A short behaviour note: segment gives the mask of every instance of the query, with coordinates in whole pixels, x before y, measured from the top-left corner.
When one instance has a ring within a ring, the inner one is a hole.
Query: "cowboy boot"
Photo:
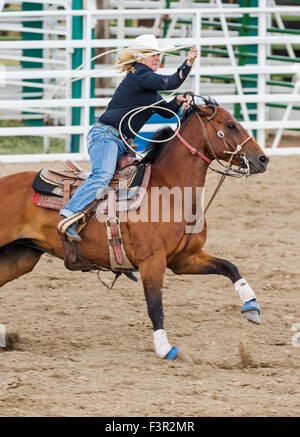
[[[74,241],[80,242],[81,241],[81,237],[79,235],[77,230],[78,222],[78,221],[75,222],[69,225],[65,231],[65,233],[67,236],[69,240]],[[59,223],[58,225],[58,229],[61,233],[62,231],[62,229],[60,227],[61,223],[62,225],[67,218],[67,217],[63,215],[61,215],[62,219]],[[68,225],[63,225],[66,226]]]
[[[81,241],[81,237],[80,236],[78,233],[77,228],[78,222],[75,222],[69,226],[66,231],[66,234],[69,240],[74,241],[80,242]]]
[[[130,279],[136,282],[138,282],[138,278],[136,276],[133,272],[124,272],[125,275]]]

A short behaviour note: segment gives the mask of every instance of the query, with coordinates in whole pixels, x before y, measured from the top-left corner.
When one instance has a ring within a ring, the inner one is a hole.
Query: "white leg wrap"
[[[245,279],[242,278],[240,279],[234,283],[234,286],[235,290],[238,294],[242,303],[243,304],[248,301],[256,298],[255,294],[250,286]]]
[[[153,332],[154,345],[155,351],[158,357],[160,358],[164,358],[168,353],[171,349],[173,347],[169,344],[167,336],[166,331],[162,329],[160,329]]]

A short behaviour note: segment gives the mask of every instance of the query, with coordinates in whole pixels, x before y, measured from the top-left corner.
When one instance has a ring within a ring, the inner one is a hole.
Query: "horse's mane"
[[[140,162],[142,164],[151,164],[155,162],[168,142],[170,137],[174,134],[174,132],[172,128],[168,127],[158,129],[154,134],[153,133],[152,140],[158,140],[163,141],[158,143],[152,141],[146,146],[145,151],[146,154]]]
[[[198,106],[208,106],[206,107],[213,106],[219,106],[215,99],[213,97],[207,96],[208,97],[198,96],[201,98],[201,102],[199,101],[198,100],[196,104],[192,104],[184,111],[182,121],[183,122],[192,114],[196,111],[201,115],[206,115],[206,113],[202,113]]]
[[[169,127],[165,127],[157,130],[152,136],[152,140],[158,140],[163,141],[158,143],[151,141],[146,147],[144,152],[146,153],[142,160],[141,159],[140,164],[152,164],[157,160],[165,146],[169,142],[169,138],[174,134],[174,130]],[[183,112],[181,122],[184,123],[193,113],[197,111],[201,114],[201,112],[197,105],[206,106],[219,106],[215,99],[211,97],[204,97],[200,96],[202,101],[201,103],[197,102],[197,104],[191,104],[188,109]]]

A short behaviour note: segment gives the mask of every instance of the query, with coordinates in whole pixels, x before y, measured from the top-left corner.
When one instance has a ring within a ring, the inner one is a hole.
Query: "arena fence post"
[[[72,40],[78,40],[83,39],[83,18],[80,16],[72,16]],[[72,69],[75,69],[82,64],[83,60],[83,50],[80,48],[75,48],[72,57]],[[72,83],[72,99],[81,98],[82,96],[82,79]],[[72,126],[76,126],[80,125],[81,119],[81,107],[72,107]],[[71,137],[71,149],[70,147],[72,153],[78,153],[80,146],[80,135],[74,133]],[[82,9],[83,5],[83,0],[72,0],[72,10]]]
[[[22,40],[24,41],[24,45],[26,48],[26,41],[31,40],[43,40],[43,33],[38,33],[28,32],[22,31]],[[43,3],[38,3],[22,2],[22,11],[38,11],[43,10]],[[43,49],[31,49],[23,49],[22,52],[23,56],[43,58]],[[36,68],[42,69],[44,64],[39,62],[25,61],[21,61],[21,65],[23,69],[30,68]],[[30,28],[36,28],[43,29],[43,21],[32,21],[28,22],[23,22],[23,26]],[[39,119],[32,119],[23,121],[24,124],[30,126],[43,126],[43,118]],[[27,99],[26,94],[33,92],[31,87],[22,86],[23,99]],[[43,83],[43,79],[30,79],[30,82]],[[35,92],[43,92],[43,88],[36,88]],[[34,97],[28,97],[31,99]],[[24,114],[28,114],[25,111]],[[36,97],[37,99],[40,97]]]
[[[257,64],[257,56],[258,50],[257,45],[248,45],[246,46],[240,45],[238,49],[239,53],[238,58],[238,65],[241,66],[248,64]],[[256,17],[252,17],[248,14],[243,14],[242,18],[239,20],[241,25],[239,32],[239,36],[258,36],[258,20]],[[245,82],[245,86],[246,90],[245,94],[249,94],[249,89],[253,88],[253,92],[256,92],[257,82],[257,75],[245,75],[245,78],[249,78],[250,80]],[[249,111],[249,116],[250,120],[257,120],[257,113],[256,115],[257,108],[257,104],[253,103],[247,103],[247,107]],[[258,0],[239,0],[239,5],[242,9],[242,7],[258,7]],[[236,104],[234,108],[234,114],[237,119],[242,119],[241,107],[240,104]],[[253,129],[253,134],[257,134],[256,133]]]

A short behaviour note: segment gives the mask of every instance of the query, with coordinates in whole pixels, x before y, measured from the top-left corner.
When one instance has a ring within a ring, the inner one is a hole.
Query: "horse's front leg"
[[[242,309],[241,311],[244,317],[250,321],[259,324],[260,322],[260,307],[258,303],[254,292],[251,287],[244,278],[242,278],[240,273],[236,266],[230,262],[226,260],[214,257],[202,250],[198,252],[180,259],[171,267],[173,272],[177,274],[216,274],[226,276],[232,281],[235,290],[239,296],[242,304]]]
[[[164,328],[164,321],[163,304],[162,291],[163,283],[166,267],[166,260],[155,258],[151,258],[139,265],[139,269],[143,283],[146,302],[147,303],[148,313],[153,325],[153,338],[155,351],[158,357],[161,358],[173,359],[178,355],[179,349],[171,346],[168,340],[167,334]]]

